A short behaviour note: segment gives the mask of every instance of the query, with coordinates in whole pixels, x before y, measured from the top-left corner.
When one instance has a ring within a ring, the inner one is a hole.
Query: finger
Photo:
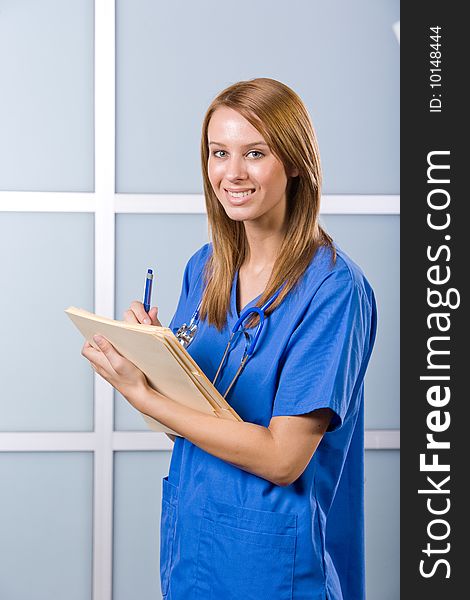
[[[108,362],[106,357],[103,354],[100,349],[93,347],[89,342],[85,342],[84,346],[82,348],[81,354],[89,361],[93,364],[96,365],[100,364],[104,361]]]
[[[151,322],[149,317],[143,306],[142,302],[137,301],[133,301],[131,304],[130,308],[134,313],[139,323],[141,323],[150,324]]]
[[[100,350],[97,350],[87,342],[83,346],[81,354],[88,360],[89,364],[94,371],[101,374],[102,368],[102,364],[106,361],[109,370],[111,368],[107,359]]]
[[[135,323],[139,323],[139,322],[136,316],[132,310],[129,309],[125,311],[123,317],[125,322]]]
[[[151,324],[154,325],[161,326],[161,324],[159,320],[158,319],[158,307],[152,307],[149,311],[149,318],[150,316]]]
[[[92,351],[97,352],[95,348],[87,341],[86,340],[82,348],[81,353],[84,357],[88,359],[92,356]]]
[[[105,380],[111,383],[112,375],[113,377],[115,372],[111,373],[112,370],[108,362],[107,370],[101,366],[92,362],[90,362],[91,367],[96,374],[100,376]]]
[[[100,349],[97,349],[86,340],[82,348],[82,355],[88,360],[89,364],[93,370],[107,381],[110,382],[110,378],[116,377],[116,372],[110,363],[108,359]]]
[[[113,369],[114,369],[117,373],[122,365],[123,359],[121,354],[117,352],[117,351],[107,339],[100,335],[94,335],[93,339],[98,346],[101,352],[105,357]],[[101,361],[97,363],[104,366],[102,367],[106,369],[106,365],[104,365]]]

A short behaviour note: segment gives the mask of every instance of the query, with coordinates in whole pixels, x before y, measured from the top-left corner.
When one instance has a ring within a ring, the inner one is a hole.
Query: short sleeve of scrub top
[[[318,250],[298,285],[267,318],[255,352],[226,399],[244,420],[267,428],[272,417],[305,414],[319,408],[329,407],[334,414],[330,427],[301,476],[289,486],[279,486],[207,453],[184,438],[176,438],[168,477],[163,479],[161,537],[161,581],[163,597],[167,600],[201,599],[257,600],[268,598],[279,600],[364,600],[363,457],[364,452],[363,379],[375,339],[376,311],[373,291],[361,269],[336,245],[337,259],[333,263],[331,250],[323,247]],[[233,282],[227,323],[222,332],[202,321],[188,351],[212,381],[232,328],[239,315],[236,302],[237,273]],[[174,331],[190,319],[203,294],[204,268],[212,248],[207,244],[191,258],[185,270],[180,300],[170,326]],[[223,393],[238,368],[244,347],[242,335],[230,354],[217,387]],[[257,304],[257,297],[248,306]]]
[[[325,279],[315,294],[301,322],[293,332],[287,345],[279,376],[279,384],[274,403],[273,416],[304,414],[320,408],[330,408],[335,412],[329,430],[336,429],[343,421],[347,413],[350,398],[362,364],[362,352],[368,333],[368,314],[364,314],[361,297],[362,293],[348,274],[338,274],[334,273]]]

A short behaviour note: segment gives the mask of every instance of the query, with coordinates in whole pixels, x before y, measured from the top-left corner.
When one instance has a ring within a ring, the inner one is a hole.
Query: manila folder
[[[102,335],[124,356],[139,368],[146,376],[151,387],[166,396],[182,404],[205,413],[222,418],[241,421],[241,419],[209,381],[181,344],[169,343],[168,339],[175,336],[169,328],[138,324],[134,324],[101,317],[85,310],[71,306],[65,311],[77,328],[88,342],[96,348],[93,336],[98,334]],[[145,421],[152,430],[179,435],[148,415],[142,413]],[[178,359],[175,355],[175,348],[180,355]]]

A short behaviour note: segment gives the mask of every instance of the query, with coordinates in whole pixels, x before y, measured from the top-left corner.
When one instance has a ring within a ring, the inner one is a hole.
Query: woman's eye
[[[226,154],[227,153],[223,150],[213,151],[213,155],[218,158],[224,158]]]
[[[256,159],[261,157],[264,156],[262,152],[254,150],[252,151],[250,151],[247,156],[251,156],[251,157]]]

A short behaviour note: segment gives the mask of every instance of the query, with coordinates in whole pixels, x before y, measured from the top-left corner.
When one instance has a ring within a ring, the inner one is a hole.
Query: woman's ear
[[[297,177],[299,174],[299,169],[296,167],[292,167],[290,170],[290,174],[289,172],[290,177]]]

